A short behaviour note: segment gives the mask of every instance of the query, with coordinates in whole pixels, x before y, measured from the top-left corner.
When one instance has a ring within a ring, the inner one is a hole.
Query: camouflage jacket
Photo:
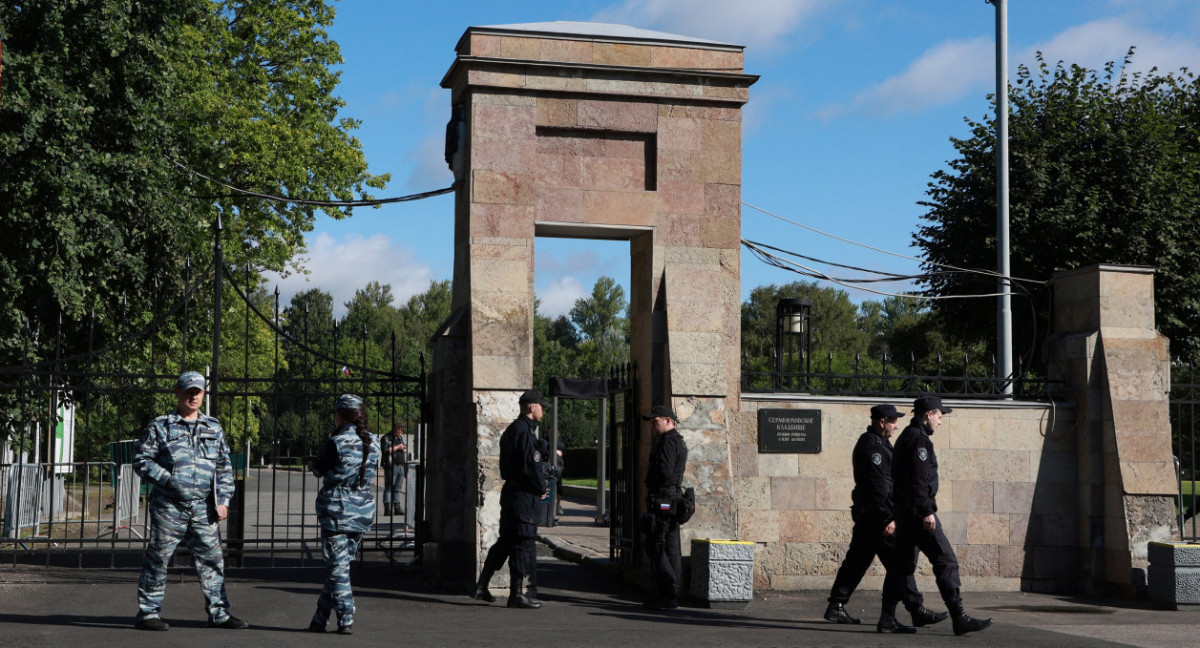
[[[200,500],[215,494],[216,505],[227,506],[234,493],[234,484],[228,444],[222,427],[217,419],[199,413],[195,421],[186,421],[175,410],[170,414],[158,417],[147,425],[137,446],[133,462],[134,470],[142,479],[154,483],[157,495],[180,501]]]
[[[380,458],[381,450],[377,436],[370,435],[370,445],[366,450],[366,470],[360,483],[359,470],[364,454],[363,444],[353,424],[346,424],[333,433],[322,446],[313,466],[313,473],[324,479],[316,500],[316,512],[322,528],[334,531],[349,532],[365,532],[371,528],[375,512],[373,485]]]

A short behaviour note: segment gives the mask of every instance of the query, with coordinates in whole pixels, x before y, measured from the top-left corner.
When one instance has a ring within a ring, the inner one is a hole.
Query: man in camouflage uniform
[[[138,589],[139,610],[135,627],[142,630],[165,631],[170,627],[160,616],[169,560],[182,540],[187,540],[205,599],[210,628],[241,629],[248,627],[247,623],[230,615],[224,582],[224,566],[218,522],[228,516],[228,504],[235,491],[228,445],[223,430],[217,419],[199,413],[205,393],[205,379],[198,373],[190,370],[179,377],[174,389],[178,405],[174,412],[154,419],[147,425],[139,442],[133,464],[136,474],[154,485],[149,506],[151,529]]]
[[[343,394],[337,399],[334,411],[335,431],[327,438],[309,467],[313,474],[324,479],[315,504],[323,541],[323,552],[326,563],[326,580],[308,629],[312,632],[324,632],[331,613],[337,613],[338,634],[352,634],[355,611],[350,575],[350,564],[357,552],[364,533],[371,529],[376,510],[373,488],[382,449],[377,438],[369,433],[362,398],[352,394]]]

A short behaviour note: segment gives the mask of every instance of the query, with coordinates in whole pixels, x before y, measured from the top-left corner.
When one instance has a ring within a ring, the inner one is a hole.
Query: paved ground
[[[238,570],[227,583],[234,614],[251,622],[249,631],[207,629],[198,585],[191,574],[172,574],[163,615],[173,626],[170,632],[151,635],[132,630],[137,573],[131,570],[80,570],[13,567],[0,568],[0,634],[4,644],[17,646],[112,645],[153,640],[159,647],[204,645],[311,646],[357,641],[360,645],[463,646],[687,646],[961,646],[1093,646],[1192,647],[1200,640],[1200,612],[1157,611],[1145,603],[1013,593],[971,593],[966,597],[970,613],[995,618],[995,626],[979,634],[955,638],[947,621],[909,637],[875,634],[878,592],[860,592],[849,607],[869,625],[836,627],[821,620],[826,592],[762,593],[744,610],[712,610],[690,606],[666,613],[651,613],[640,608],[641,589],[601,568],[607,556],[606,529],[593,526],[587,506],[570,503],[561,525],[545,529],[539,579],[545,606],[540,610],[509,610],[500,602],[487,606],[460,593],[428,590],[413,569],[376,562],[356,565],[353,576],[359,611],[354,637],[320,636],[301,632],[313,610],[321,578],[320,569]]]

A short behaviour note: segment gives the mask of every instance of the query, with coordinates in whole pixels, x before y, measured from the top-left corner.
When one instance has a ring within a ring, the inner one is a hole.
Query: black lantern
[[[776,312],[775,369],[775,389],[804,390],[807,385],[807,375],[810,371],[811,349],[811,303],[809,299],[785,298],[778,302]]]

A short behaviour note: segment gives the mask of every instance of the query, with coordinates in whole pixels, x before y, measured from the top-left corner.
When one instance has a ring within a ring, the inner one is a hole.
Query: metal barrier
[[[116,482],[116,494],[114,499],[112,524],[100,533],[97,537],[115,536],[122,531],[126,531],[140,538],[146,537],[135,527],[140,520],[140,495],[142,480],[134,471],[132,464],[123,464],[113,473],[117,475]]]
[[[3,542],[16,542],[27,548],[28,544],[20,543],[22,530],[32,528],[34,537],[40,534],[42,505],[41,500],[43,480],[42,475],[43,469],[41,464],[13,464],[0,466],[0,472],[3,476],[2,481],[6,485],[3,530]]]

